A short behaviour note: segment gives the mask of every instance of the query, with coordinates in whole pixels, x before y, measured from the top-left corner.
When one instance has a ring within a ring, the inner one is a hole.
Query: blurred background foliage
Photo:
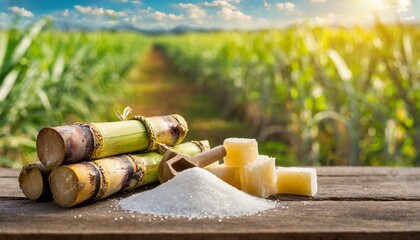
[[[276,156],[279,162],[310,165],[396,165],[405,166],[420,165],[420,61],[418,53],[420,49],[420,31],[419,27],[399,24],[386,26],[377,21],[375,27],[333,28],[304,26],[300,25],[281,30],[270,30],[244,33],[238,32],[207,34],[190,34],[179,37],[170,37],[159,40],[157,44],[165,51],[180,71],[190,75],[193,80],[216,101],[220,101],[221,111],[228,117],[238,117],[252,123],[252,130],[262,144],[263,151]]]
[[[35,160],[35,140],[38,130],[45,126],[68,124],[80,121],[106,121],[115,120],[112,108],[119,104],[114,101],[126,93],[130,85],[126,75],[152,45],[167,56],[174,68],[185,80],[193,83],[218,106],[218,110],[223,118],[237,119],[249,123],[249,129],[243,129],[259,140],[261,153],[276,156],[279,165],[369,165],[420,166],[420,40],[420,29],[416,26],[400,24],[383,25],[378,19],[373,27],[318,27],[301,24],[282,29],[242,32],[236,31],[157,36],[147,36],[126,32],[58,32],[51,28],[48,20],[42,20],[25,30],[11,28],[0,32],[0,166],[16,167]]]
[[[60,125],[83,121],[90,122],[100,120],[107,121],[115,118],[113,107],[116,97],[124,93],[127,87],[124,83],[125,77],[138,59],[139,54],[146,50],[150,40],[134,33],[126,33],[122,34],[106,32],[85,33],[81,32],[71,32],[67,33],[54,31],[49,21],[44,19],[23,30],[14,27],[0,32],[0,165],[12,167],[18,167],[29,162],[36,161],[35,146],[35,140],[38,132],[42,127]]]

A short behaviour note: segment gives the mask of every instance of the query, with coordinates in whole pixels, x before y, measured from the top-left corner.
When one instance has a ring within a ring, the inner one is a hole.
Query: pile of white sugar
[[[151,190],[134,195],[120,201],[118,205],[125,210],[147,214],[162,216],[197,218],[218,218],[251,215],[276,207],[276,202],[255,197],[241,191],[223,181],[211,173],[201,168],[193,168],[184,171],[171,180]]]

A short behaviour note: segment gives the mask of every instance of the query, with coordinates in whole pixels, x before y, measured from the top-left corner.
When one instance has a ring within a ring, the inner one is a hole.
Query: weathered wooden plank
[[[316,167],[318,176],[356,176],[387,175],[387,176],[415,175],[420,176],[420,167],[353,167],[333,166],[330,167]]]
[[[420,239],[420,174],[418,168],[363,168],[323,167],[318,169],[319,192],[313,199],[281,196],[276,197],[283,200],[277,208],[261,215],[227,219],[206,219],[198,220],[157,218],[138,214],[131,214],[120,210],[115,207],[116,200],[108,200],[72,209],[63,209],[52,203],[40,203],[22,199],[23,195],[18,188],[17,176],[20,170],[8,170],[0,169],[0,213],[0,239],[39,239],[44,238],[77,239],[110,239],[116,237],[130,239],[152,239],[156,238],[171,239],[201,238],[206,239],[256,239],[298,239],[307,238],[320,239]]]
[[[318,194],[312,199],[317,200],[379,200],[383,201],[398,200],[416,200],[420,201],[420,175],[365,175],[327,176],[318,176]],[[273,198],[285,200],[303,199],[303,197],[281,195],[277,195]]]
[[[19,187],[18,178],[16,177],[8,177],[6,178],[2,177],[4,178],[0,178],[0,190],[1,188],[0,195],[0,199],[3,198],[23,198],[25,197]]]
[[[416,167],[410,168],[406,168],[400,167],[402,168],[386,167],[350,167],[335,166],[331,167],[316,167],[318,176],[332,176],[355,175],[413,175],[420,175],[420,168]],[[16,169],[0,168],[0,177],[16,177],[19,175],[20,169]]]
[[[382,200],[386,201],[393,200],[420,200],[420,168],[364,168],[358,167],[354,168],[336,167],[323,167],[318,169],[318,179],[319,193],[312,199],[317,200]],[[0,192],[0,198],[17,198],[24,197],[19,188],[17,177],[0,177],[0,188],[4,190]],[[277,195],[276,199],[286,200],[307,199],[302,197]]]
[[[18,177],[20,170],[20,169],[1,168],[0,169],[0,178],[5,177]]]
[[[323,239],[420,239],[420,201],[303,201],[281,202],[277,208],[260,215],[226,219],[211,219],[191,220],[183,218],[164,218],[128,213],[115,208],[115,201],[104,201],[88,206],[71,209],[62,209],[51,203],[36,203],[25,200],[0,200],[0,239],[21,239],[26,238],[35,239],[58,236],[62,239],[111,239],[117,236],[126,239],[148,239],[152,238],[167,239],[183,239],[190,238],[219,239],[223,237],[230,239],[300,239],[304,238]]]

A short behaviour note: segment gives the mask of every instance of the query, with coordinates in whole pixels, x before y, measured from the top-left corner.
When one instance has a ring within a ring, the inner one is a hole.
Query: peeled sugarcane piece
[[[225,165],[227,164],[222,164],[218,165],[210,165],[204,168],[227,183],[237,188],[237,189],[241,189],[240,174],[240,169],[236,167],[230,167]]]
[[[308,196],[314,196],[317,192],[318,188],[317,187],[317,178],[316,169],[312,168],[294,167],[276,167],[277,183],[277,193],[290,194]]]
[[[143,150],[148,151],[152,151],[156,149],[156,143],[161,143],[169,146],[173,146],[182,142],[188,130],[186,121],[181,115],[174,114],[172,115],[149,117],[134,117],[130,120],[114,122],[83,124],[43,128],[39,133],[37,139],[37,153],[40,160],[46,168],[54,168],[64,164],[69,164],[91,159],[95,159]]]
[[[52,200],[52,194],[48,182],[48,177],[52,171],[46,168],[40,163],[33,163],[35,164],[24,165],[19,175],[19,186],[26,197],[31,200],[40,201],[47,201]]]
[[[224,158],[224,162],[227,166],[236,167],[243,167],[250,163],[255,162],[258,158],[258,144],[255,139],[237,138],[226,138],[223,144],[226,149],[227,154]]]
[[[275,159],[264,155],[259,155],[258,160],[249,164],[241,170],[241,184],[242,190],[252,195],[265,198],[269,197],[271,195],[276,193],[276,186],[275,163]]]
[[[63,207],[71,207],[83,203],[95,201],[105,198],[115,193],[125,191],[130,191],[149,183],[158,182],[158,168],[163,155],[156,152],[150,152],[142,154],[127,154],[74,164],[60,166],[52,171],[49,180],[52,193],[57,204]],[[190,142],[177,145],[172,148],[177,151],[194,155],[209,149],[208,140],[197,142]]]

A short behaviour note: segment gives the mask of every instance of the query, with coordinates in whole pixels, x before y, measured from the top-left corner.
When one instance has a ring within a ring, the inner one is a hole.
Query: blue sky
[[[59,22],[72,22],[96,27],[109,26],[120,24],[129,24],[142,29],[169,29],[180,26],[230,29],[234,28],[247,29],[281,27],[296,23],[303,22],[322,25],[343,25],[368,24],[372,22],[375,14],[379,15],[383,21],[394,21],[398,19],[405,22],[418,22],[420,18],[420,0],[290,0],[286,1],[260,0],[185,0],[172,1],[166,0],[161,1],[153,0],[65,0],[61,1],[53,0],[0,0],[0,26],[6,26],[11,19],[16,15],[20,16],[22,22],[32,22],[37,19],[46,16],[54,19]]]

